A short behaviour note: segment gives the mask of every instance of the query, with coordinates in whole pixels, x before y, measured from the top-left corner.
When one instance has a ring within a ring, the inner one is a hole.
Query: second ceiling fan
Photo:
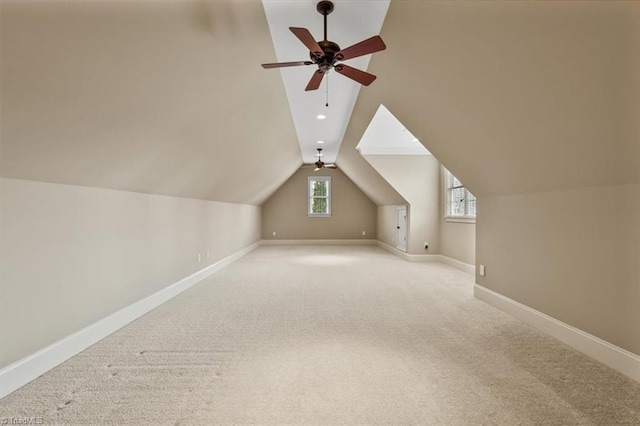
[[[315,167],[314,171],[318,171],[322,169],[337,169],[337,165],[333,164],[328,164],[323,161],[322,160],[322,148],[317,148],[318,153],[316,154],[318,158],[316,162],[311,164],[307,164],[303,165],[303,168],[310,168]]]
[[[317,42],[307,28],[289,27],[293,33],[310,51],[310,61],[285,62],[262,64],[264,69],[299,66],[317,65],[318,69],[314,73],[305,90],[309,91],[318,89],[323,79],[324,75],[332,69],[341,74],[363,85],[367,86],[377,79],[375,75],[363,71],[338,62],[347,60],[384,50],[386,46],[380,36],[374,36],[344,49],[334,42],[327,40],[327,17],[334,9],[333,3],[327,0],[323,0],[317,3],[317,11],[324,16],[324,39]]]

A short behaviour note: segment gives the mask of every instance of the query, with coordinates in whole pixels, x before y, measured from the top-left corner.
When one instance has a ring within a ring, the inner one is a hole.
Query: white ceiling
[[[383,104],[380,104],[373,118],[368,126],[356,148],[363,155],[430,155],[430,153],[424,146]]]
[[[280,68],[304,163],[316,162],[316,149],[322,146],[324,161],[330,163],[335,162],[360,89],[361,85],[343,76],[333,72],[326,76],[321,86],[317,91],[305,92],[305,88],[315,70],[315,66]],[[316,10],[316,0],[262,0],[276,53],[276,60],[265,52],[257,54],[261,63],[309,60],[309,51],[289,30],[290,26],[307,28],[319,40],[323,40],[323,17]],[[334,0],[335,9],[328,17],[327,38],[344,48],[380,33],[389,4],[389,0],[370,1],[354,0]],[[367,69],[371,55],[346,61],[348,65],[363,70]],[[329,107],[325,107],[326,87],[329,80]],[[326,120],[319,120],[315,117],[320,114],[326,115]],[[274,73],[278,70],[264,70],[264,73]],[[317,144],[318,140],[324,141],[323,145]],[[385,55],[384,51],[374,55]],[[390,78],[390,76],[377,76],[381,78]],[[378,84],[377,79],[372,85]]]

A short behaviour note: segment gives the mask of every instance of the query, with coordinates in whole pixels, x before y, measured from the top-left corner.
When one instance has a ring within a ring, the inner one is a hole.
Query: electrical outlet
[[[484,277],[486,274],[486,272],[485,265],[481,264],[479,266],[479,274]]]
[[[208,249],[206,252],[206,258],[209,259],[210,257],[210,252]]]
[[[201,255],[199,252],[197,255],[197,260],[199,264],[201,261]]]
[[[427,249],[429,248],[429,244],[428,241],[425,241],[424,244],[424,248]]]
[[[276,236],[276,231],[273,231],[272,234],[274,236]]]
[[[362,231],[362,235],[365,236],[366,236],[366,231]]]

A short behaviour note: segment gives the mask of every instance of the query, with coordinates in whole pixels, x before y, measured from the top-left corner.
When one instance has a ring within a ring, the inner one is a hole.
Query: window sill
[[[308,217],[315,218],[324,218],[331,217],[331,214],[322,214],[312,213],[308,213]]]
[[[470,217],[459,217],[447,216],[443,219],[447,222],[467,223],[474,224],[476,223],[476,218]]]

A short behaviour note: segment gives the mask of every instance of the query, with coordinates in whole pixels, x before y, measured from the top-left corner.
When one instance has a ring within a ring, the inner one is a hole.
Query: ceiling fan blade
[[[311,79],[305,89],[305,91],[309,91],[316,90],[318,89],[321,83],[325,73],[320,70],[316,70],[318,71],[315,71]]]
[[[325,164],[324,167],[326,168],[337,169],[337,165],[333,164]]]
[[[298,61],[296,62],[290,62],[272,63],[262,64],[262,67],[266,69],[288,67],[307,65],[311,65],[314,63],[310,61]]]
[[[321,169],[317,167],[313,170],[315,171],[313,172],[318,171]]]
[[[336,58],[341,61],[350,59],[384,50],[387,48],[380,36],[374,36],[370,38],[355,44],[340,51],[335,54]]]
[[[304,28],[294,27],[289,27],[290,31],[293,32],[296,37],[315,55],[319,56],[323,56],[324,52],[318,43],[311,34],[308,29]]]
[[[343,64],[339,64],[334,67],[335,71],[363,85],[367,86],[371,84],[377,77],[374,75],[360,70]]]

